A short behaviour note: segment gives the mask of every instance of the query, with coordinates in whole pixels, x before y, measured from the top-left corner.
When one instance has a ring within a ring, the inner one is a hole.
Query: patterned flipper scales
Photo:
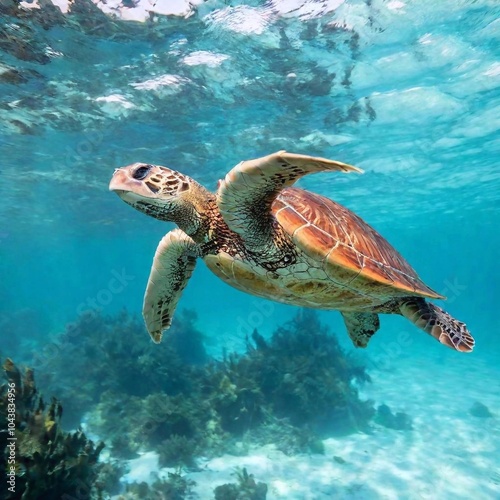
[[[162,336],[162,332],[170,326],[175,309],[182,293],[195,267],[196,259],[199,255],[199,247],[188,235],[179,229],[175,229],[163,237],[158,246],[154,258],[144,299],[143,314],[147,329],[155,343],[160,343]]]
[[[441,308],[420,298],[415,297],[402,301],[400,308],[401,314],[411,321],[418,327],[435,338],[441,343],[453,349],[463,352],[468,352],[472,351],[475,344],[474,339],[468,330],[466,324],[457,320]]]
[[[355,347],[360,347],[364,348],[367,347],[369,341],[373,335],[377,332],[380,327],[380,323],[378,315],[374,313],[350,312],[341,312],[349,335]]]

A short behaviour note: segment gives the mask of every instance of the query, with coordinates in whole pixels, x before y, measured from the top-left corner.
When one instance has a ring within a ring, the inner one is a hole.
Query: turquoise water
[[[477,342],[473,354],[451,352],[399,317],[382,317],[382,327],[366,350],[355,354],[367,364],[373,383],[361,393],[415,418],[410,438],[395,434],[339,438],[331,455],[345,456],[350,472],[339,466],[325,480],[280,490],[280,484],[293,483],[271,458],[265,469],[270,473],[268,498],[500,498],[500,367],[498,288],[500,113],[500,7],[495,0],[391,1],[292,1],[186,2],[100,4],[106,13],[83,2],[64,15],[59,9],[0,7],[0,304],[1,354],[28,366],[37,364],[35,353],[45,350],[82,312],[98,308],[104,315],[115,315],[124,309],[138,316],[157,241],[174,226],[140,215],[107,190],[113,169],[138,161],[165,165],[189,175],[213,191],[228,170],[241,161],[283,150],[341,160],[364,169],[364,175],[317,174],[300,180],[298,186],[326,195],[354,211],[389,240],[405,257],[429,286],[447,296],[446,310],[467,324]],[[178,307],[195,309],[208,352],[219,358],[224,350],[242,350],[254,327],[266,336],[296,313],[296,309],[243,294],[225,285],[199,263]],[[322,311],[319,318],[338,334],[341,345],[351,350],[339,313]],[[475,401],[485,404],[495,417],[482,420],[467,413]],[[401,347],[398,337],[408,331],[412,342]],[[368,449],[362,460],[351,450]],[[196,498],[213,498],[198,488]],[[184,15],[165,15],[167,9]],[[143,7],[154,11],[149,19]],[[433,435],[431,429],[449,429]]]

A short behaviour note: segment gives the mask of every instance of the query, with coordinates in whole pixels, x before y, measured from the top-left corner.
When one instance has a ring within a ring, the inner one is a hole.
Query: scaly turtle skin
[[[203,259],[211,271],[228,284],[240,290],[283,303],[322,309],[335,309],[341,311],[349,334],[355,346],[366,347],[371,337],[379,328],[378,313],[401,314],[442,343],[459,351],[467,352],[473,349],[474,341],[465,324],[456,320],[440,308],[425,300],[444,298],[423,283],[409,264],[384,238],[351,211],[329,199],[307,191],[290,187],[297,179],[307,174],[324,171],[361,172],[358,168],[339,162],[281,151],[262,158],[242,162],[232,169],[220,183],[215,195],[190,178],[167,167],[138,163],[116,170],[109,187],[134,208],[158,219],[176,223],[179,228],[168,233],[160,242],[155,255],[144,301],[143,312],[147,328],[155,342],[160,342],[163,331],[169,327],[179,298],[191,275],[198,257]]]

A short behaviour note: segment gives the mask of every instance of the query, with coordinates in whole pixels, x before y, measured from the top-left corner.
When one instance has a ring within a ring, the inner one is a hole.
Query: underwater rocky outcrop
[[[72,433],[63,432],[60,424],[63,406],[54,398],[48,405],[40,395],[36,387],[32,368],[23,372],[8,358],[3,366],[7,382],[0,387],[0,450],[0,469],[7,472],[7,481],[3,480],[0,484],[0,498],[11,499],[78,498],[99,498],[99,489],[96,483],[101,466],[98,462],[99,455],[104,446],[102,442],[96,445],[80,430]]]

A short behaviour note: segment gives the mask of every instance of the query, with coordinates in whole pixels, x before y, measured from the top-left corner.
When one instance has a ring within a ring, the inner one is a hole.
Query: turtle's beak
[[[135,176],[138,168],[145,168],[145,164],[140,163],[136,163],[128,166],[116,169],[115,170],[109,185],[109,190],[114,192],[124,201],[132,205],[140,201],[149,201],[158,197],[155,192],[149,187],[149,183],[142,178],[138,178]]]
[[[129,204],[133,205],[144,197],[141,195],[144,188],[141,181],[136,180],[131,177],[129,167],[116,169],[115,170],[109,185],[109,190],[114,192],[124,201]]]
[[[120,168],[115,170],[109,185],[109,191],[128,191],[130,190],[127,186],[129,179],[125,170]]]

